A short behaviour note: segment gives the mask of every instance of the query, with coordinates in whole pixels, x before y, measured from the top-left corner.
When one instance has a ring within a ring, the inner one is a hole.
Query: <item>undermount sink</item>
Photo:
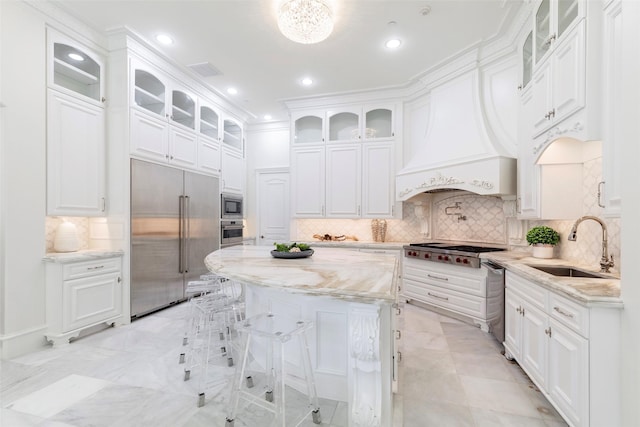
[[[591,278],[610,278],[607,276],[602,274],[591,272],[576,268],[568,266],[557,266],[535,265],[528,264],[529,267],[536,269],[555,276],[566,277]]]

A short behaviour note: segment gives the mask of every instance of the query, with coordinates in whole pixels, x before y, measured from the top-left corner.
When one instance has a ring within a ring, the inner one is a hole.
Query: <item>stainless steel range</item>
[[[428,306],[433,309],[463,320],[468,319],[479,326],[483,331],[492,333],[501,343],[504,338],[504,269],[479,259],[480,254],[488,252],[503,251],[503,248],[438,242],[416,243],[404,246],[403,277],[403,295],[408,302],[417,302]]]
[[[479,246],[474,246],[466,244],[455,244],[439,242],[432,242],[430,243],[412,243],[403,247],[406,258],[407,257],[451,264],[469,267],[479,268],[481,264],[479,256],[481,253],[499,251],[503,251],[503,248]]]

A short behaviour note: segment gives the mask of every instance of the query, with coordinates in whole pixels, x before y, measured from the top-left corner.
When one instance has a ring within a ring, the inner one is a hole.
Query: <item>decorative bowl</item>
[[[297,252],[284,252],[273,250],[271,251],[271,255],[276,258],[290,259],[301,258],[305,258],[310,256],[314,253],[313,249],[308,249],[308,250]]]

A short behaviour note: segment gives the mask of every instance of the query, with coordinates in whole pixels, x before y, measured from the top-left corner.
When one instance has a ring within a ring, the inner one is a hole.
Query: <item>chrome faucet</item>
[[[568,238],[569,241],[577,241],[577,228],[579,224],[583,221],[588,219],[593,220],[597,222],[601,225],[602,229],[602,256],[600,262],[601,269],[599,270],[602,272],[609,273],[609,269],[614,266],[613,254],[609,258],[608,252],[608,248],[607,229],[605,224],[602,220],[597,217],[593,216],[583,216],[577,220],[573,225],[570,231]]]

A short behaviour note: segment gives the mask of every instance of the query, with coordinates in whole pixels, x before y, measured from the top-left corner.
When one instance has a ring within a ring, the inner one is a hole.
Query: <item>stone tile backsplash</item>
[[[89,247],[89,218],[85,217],[45,217],[46,241],[46,252],[54,252],[54,243],[56,230],[59,224],[63,222],[63,219],[73,223],[76,227],[78,235],[79,246],[79,250],[87,250]]]
[[[427,205],[424,223],[414,201],[403,202],[403,220],[387,220],[386,242],[416,242],[430,240],[454,240],[494,244],[508,244],[511,250],[532,252],[525,239],[527,230],[536,225],[548,225],[560,233],[561,239],[555,250],[555,257],[598,268],[601,255],[602,231],[598,222],[588,220],[581,223],[578,228],[578,239],[574,242],[567,241],[567,237],[575,219],[563,221],[542,221],[518,220],[514,217],[504,213],[510,211],[511,207],[499,197],[481,196],[465,193],[436,193],[422,198],[423,204]],[[598,184],[602,179],[602,166],[601,157],[584,163],[583,170],[583,215],[592,215],[603,219],[608,229],[609,254],[613,255],[616,263],[613,271],[620,271],[620,220],[616,218],[605,218],[597,199]],[[370,219],[299,219],[293,222],[292,233],[294,240],[314,241],[313,234],[324,234],[354,236],[360,241],[373,242]],[[459,221],[457,213],[461,215]]]

